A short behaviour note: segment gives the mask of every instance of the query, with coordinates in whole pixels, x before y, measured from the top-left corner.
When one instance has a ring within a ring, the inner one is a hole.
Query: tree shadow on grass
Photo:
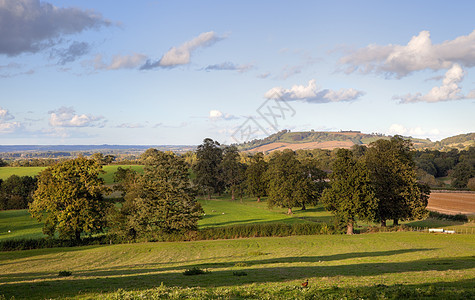
[[[210,274],[195,276],[184,276],[181,272],[185,270],[185,266],[176,266],[168,270],[151,268],[147,269],[136,269],[129,273],[119,269],[115,272],[87,272],[88,276],[75,275],[59,279],[48,278],[42,281],[34,281],[2,284],[0,294],[4,294],[8,298],[14,296],[18,299],[25,298],[66,297],[88,292],[102,293],[113,292],[120,288],[126,290],[150,289],[159,285],[163,282],[166,286],[189,287],[203,287],[238,286],[244,284],[273,282],[277,283],[294,280],[303,280],[307,278],[324,277],[330,278],[340,276],[376,276],[386,274],[408,272],[462,270],[475,268],[475,260],[472,255],[464,257],[437,259],[427,259],[403,262],[377,263],[365,263],[331,266],[283,266],[256,268],[241,268],[249,275],[238,277],[232,275],[235,269],[223,270],[209,268]]]

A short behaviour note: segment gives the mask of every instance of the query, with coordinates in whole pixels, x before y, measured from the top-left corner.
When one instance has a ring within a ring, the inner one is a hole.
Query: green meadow
[[[34,176],[38,175],[38,174],[47,167],[0,167],[0,179],[4,180],[12,175],[25,176]],[[106,172],[100,176],[104,179],[106,184],[113,184],[113,178],[114,174],[117,170],[118,167],[127,168],[131,168],[139,173],[143,172],[143,166],[139,165],[108,165],[103,167],[103,169]]]
[[[217,298],[226,299],[296,299],[341,298],[354,299],[367,295],[370,299],[385,295],[398,298],[435,298],[468,299],[475,296],[475,239],[470,235],[443,235],[412,232],[395,232],[347,236],[343,235],[328,235],[185,242],[170,242],[112,245],[43,249],[0,253],[0,294],[18,299],[73,298],[102,299],[189,299]],[[203,275],[185,276],[183,272],[194,267],[209,271]],[[72,276],[62,277],[58,276],[60,271],[70,271]],[[310,287],[303,289],[299,284],[307,279]]]

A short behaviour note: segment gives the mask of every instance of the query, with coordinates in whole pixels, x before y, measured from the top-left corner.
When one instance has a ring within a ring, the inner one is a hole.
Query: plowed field
[[[432,192],[430,196],[428,205],[427,209],[438,212],[448,214],[456,214],[460,213],[465,214],[475,214],[475,193],[446,193]]]

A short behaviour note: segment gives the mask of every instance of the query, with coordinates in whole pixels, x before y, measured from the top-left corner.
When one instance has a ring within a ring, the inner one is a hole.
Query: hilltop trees
[[[40,173],[38,180],[38,187],[34,194],[34,200],[30,205],[29,213],[40,221],[45,220],[43,232],[52,237],[57,231],[60,238],[80,240],[81,234],[84,233],[92,234],[102,231],[106,224],[106,211],[110,204],[103,199],[103,193],[105,190],[103,180],[98,176],[102,171],[102,167],[92,160],[81,157],[76,159],[71,160],[49,167]]]
[[[206,137],[201,145],[198,146],[196,153],[196,162],[193,166],[193,170],[196,176],[195,184],[208,194],[208,198],[211,199],[211,194],[216,192],[221,193],[224,189],[221,173],[221,163],[223,159],[223,150],[218,142]]]
[[[393,219],[396,226],[399,220],[419,218],[425,216],[428,196],[427,195],[427,189],[417,183],[416,176],[415,165],[412,158],[411,146],[411,142],[399,136],[395,136],[389,140],[379,140],[371,144],[365,155],[365,159],[370,173],[372,184],[374,188],[376,196],[379,200],[377,216],[377,220],[380,221],[382,226],[386,226],[386,220]]]
[[[331,187],[323,192],[321,199],[326,209],[334,213],[338,220],[347,225],[347,234],[353,234],[353,227],[357,219],[371,221],[375,218],[378,202],[375,196],[371,183],[369,173],[364,163],[360,160],[355,159],[351,151],[344,149],[340,149],[337,153],[337,157],[333,165],[331,177]]]
[[[145,166],[143,175],[121,171],[118,175],[125,173],[121,183],[125,191],[125,202],[122,207],[111,215],[112,232],[135,239],[136,236],[151,236],[163,233],[183,232],[196,229],[198,221],[201,217],[203,211],[200,205],[195,199],[189,178],[188,168],[184,160],[171,152],[162,152],[155,149],[148,149],[142,156],[142,161]]]

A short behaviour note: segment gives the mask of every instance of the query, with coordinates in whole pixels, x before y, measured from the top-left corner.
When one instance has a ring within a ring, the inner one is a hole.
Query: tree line
[[[276,151],[268,155],[260,153],[250,154],[239,152],[235,146],[225,146],[207,137],[195,152],[181,155],[149,149],[140,157],[145,170],[141,175],[129,168],[119,168],[115,175],[115,190],[121,193],[121,202],[103,197],[112,191],[100,177],[105,156],[90,158],[80,157],[53,165],[41,172],[29,208],[30,213],[44,224],[43,232],[47,235],[70,239],[79,239],[85,235],[91,235],[105,231],[125,239],[133,240],[143,238],[152,239],[161,234],[180,234],[197,228],[197,223],[204,211],[196,200],[197,193],[210,197],[215,194],[229,193],[232,199],[242,198],[244,194],[253,195],[259,202],[265,196],[268,206],[286,208],[289,214],[296,208],[305,209],[320,202],[335,215],[335,219],[351,233],[357,220],[380,222],[384,227],[387,220],[393,220],[395,225],[402,220],[408,220],[425,217],[428,196],[430,192],[428,186],[417,181],[414,153],[410,142],[397,136],[387,140],[378,140],[368,147],[356,146],[349,150],[341,149],[332,152],[322,151]]]

